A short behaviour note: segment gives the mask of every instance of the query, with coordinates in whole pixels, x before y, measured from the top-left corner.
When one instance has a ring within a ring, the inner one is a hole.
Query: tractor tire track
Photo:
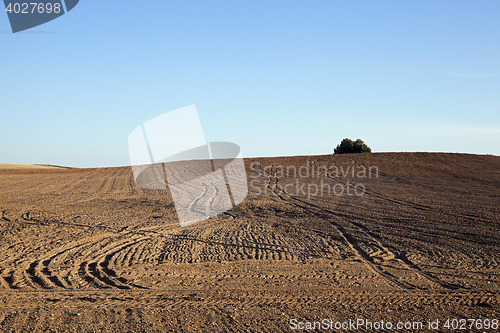
[[[420,289],[420,287],[399,279],[392,274],[383,270],[380,265],[375,262],[372,256],[363,249],[355,236],[346,229],[346,227],[330,220],[327,222],[332,223],[345,242],[357,256],[361,258],[366,265],[389,282],[404,289]],[[300,199],[292,196],[279,187],[276,175],[276,169],[273,164],[270,174],[263,170],[269,176],[268,187],[277,197],[286,202],[291,203],[300,208],[323,220],[325,213],[331,216],[338,218],[338,216],[332,212]],[[448,289],[458,289],[459,287],[443,282],[434,277],[430,277],[423,273],[421,269],[416,269],[417,266],[413,264],[409,265],[410,261],[406,258],[406,260],[392,252],[369,234],[360,229],[358,225],[354,224],[350,221],[343,219],[347,226],[354,227],[356,230],[368,235],[382,250],[398,260],[409,270],[429,281],[433,283],[438,283],[442,287]],[[274,190],[278,188],[280,193]],[[284,196],[290,199],[288,201]],[[275,184],[274,188],[271,184]]]

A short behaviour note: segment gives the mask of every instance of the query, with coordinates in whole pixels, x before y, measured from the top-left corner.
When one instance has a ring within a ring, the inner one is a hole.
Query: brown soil
[[[248,198],[235,208],[210,220],[180,228],[169,191],[143,190],[135,185],[130,167],[94,169],[0,169],[0,332],[218,332],[229,331],[268,332],[291,331],[290,320],[312,322],[330,318],[333,323],[361,319],[377,322],[423,322],[423,328],[406,330],[416,332],[430,331],[427,322],[439,320],[439,332],[452,331],[443,327],[447,319],[500,319],[500,157],[457,154],[423,153],[378,153],[374,154],[245,159],[250,186]],[[366,187],[363,195],[352,195],[358,183]],[[371,168],[371,176],[359,174],[363,167]],[[293,165],[297,173],[302,165],[302,177],[293,177]],[[327,184],[339,194],[327,194]],[[359,332],[376,330],[360,326]],[[322,187],[325,192],[312,195]]]

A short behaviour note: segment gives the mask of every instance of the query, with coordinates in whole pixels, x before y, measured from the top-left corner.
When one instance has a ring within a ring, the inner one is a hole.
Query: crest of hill
[[[263,167],[270,165],[276,165],[285,166],[294,165],[298,167],[305,166],[314,161],[315,166],[347,166],[351,165],[376,166],[380,172],[385,174],[402,176],[406,175],[425,176],[440,174],[459,174],[477,178],[492,177],[500,182],[500,156],[457,153],[411,152],[382,152],[380,153],[354,154],[340,154],[267,157],[256,157],[244,158],[248,173],[251,169],[252,163],[257,162]],[[0,164],[0,170],[4,174],[32,173],[85,172],[95,172],[99,170],[116,169],[130,169],[130,166],[97,168],[75,168],[53,165],[31,164]]]
[[[69,167],[58,166],[54,165],[36,164],[0,164],[0,169],[64,169]]]

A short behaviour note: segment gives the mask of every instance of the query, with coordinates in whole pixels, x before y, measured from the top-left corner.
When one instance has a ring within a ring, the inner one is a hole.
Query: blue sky
[[[228,141],[241,145],[243,157],[324,154],[329,154],[343,138],[362,139],[376,152],[399,151],[437,151],[500,155],[500,1],[273,1],[97,1],[81,0],[78,6],[58,19],[24,32],[11,34],[6,12],[0,15],[0,163],[39,163],[86,167],[129,165],[127,137],[135,127],[156,116],[195,103],[208,141]]]

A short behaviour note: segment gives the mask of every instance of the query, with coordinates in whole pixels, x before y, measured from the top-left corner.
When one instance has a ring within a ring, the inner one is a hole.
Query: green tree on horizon
[[[371,153],[371,149],[365,144],[363,140],[359,139],[358,138],[355,142],[348,138],[344,138],[341,142],[334,150],[334,154],[355,153]]]

